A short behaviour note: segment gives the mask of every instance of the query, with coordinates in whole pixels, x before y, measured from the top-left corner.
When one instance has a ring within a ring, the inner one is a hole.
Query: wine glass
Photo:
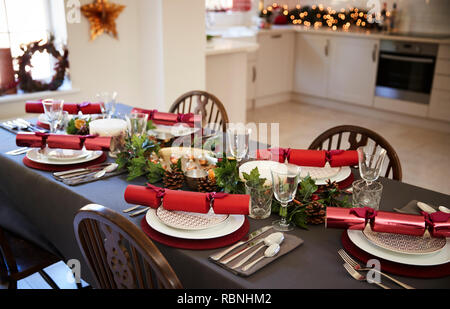
[[[101,92],[96,95],[97,100],[98,100],[102,103],[101,108],[102,114],[103,114],[105,118],[109,119],[111,118],[115,118],[116,112],[116,103],[117,93],[118,92],[115,91],[111,92]]]
[[[358,155],[359,166],[359,170],[361,178],[365,180],[367,186],[370,186],[373,182],[377,180],[381,172],[384,160],[386,156],[386,151],[384,148],[378,147],[375,144],[370,146],[362,146],[357,149]]]
[[[229,145],[229,149],[232,156],[235,157],[238,163],[245,158],[249,150],[249,144],[251,129],[245,128],[227,128],[227,133]]]
[[[46,99],[42,101],[44,112],[49,122],[50,126],[50,133],[56,133],[57,129],[57,124],[61,118],[63,110],[63,106],[64,102],[63,100]]]
[[[273,222],[272,225],[276,230],[281,231],[289,231],[294,228],[293,224],[292,224],[287,221],[287,209],[288,203],[292,201],[295,197],[298,185],[300,181],[300,176],[301,168],[298,166],[290,164],[279,164],[271,168],[272,183],[274,196],[279,201],[281,205],[280,212],[281,219]]]
[[[133,136],[135,135],[140,136],[144,134],[147,130],[146,131],[147,127],[148,116],[150,115],[143,113],[131,113],[127,115],[126,116],[126,120],[128,128],[128,132],[129,136]]]

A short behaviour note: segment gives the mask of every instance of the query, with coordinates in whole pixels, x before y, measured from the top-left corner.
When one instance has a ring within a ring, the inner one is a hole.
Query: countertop
[[[207,42],[205,52],[206,56],[221,55],[221,54],[234,53],[246,52],[247,53],[256,51],[260,47],[256,42],[252,42],[222,38],[213,38]]]
[[[255,41],[258,34],[273,34],[287,32],[295,32],[317,34],[327,35],[346,36],[357,37],[371,39],[384,39],[408,41],[429,43],[450,44],[450,35],[440,35],[432,36],[425,34],[409,34],[390,32],[383,32],[371,30],[352,29],[346,30],[331,30],[333,29],[323,27],[318,29],[311,27],[307,27],[299,25],[274,25],[269,29],[260,29],[256,27],[243,27],[243,26],[212,30],[208,30],[207,33],[213,35],[220,36],[225,39],[240,40],[251,41]]]

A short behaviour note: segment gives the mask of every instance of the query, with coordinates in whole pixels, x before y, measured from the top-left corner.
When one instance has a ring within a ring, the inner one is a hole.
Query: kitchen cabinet
[[[360,105],[371,106],[373,105],[374,94],[376,81],[377,68],[378,64],[377,61],[379,41],[372,39],[348,38],[334,38],[330,40],[329,55],[329,65],[328,88],[327,94],[328,98]]]
[[[325,35],[307,34],[297,34],[295,42],[295,57],[294,80],[294,92],[301,93],[321,97],[326,97],[327,95],[328,76],[329,66],[329,48],[331,38]]]
[[[371,106],[373,102],[377,67],[378,40],[354,38],[331,37],[326,35],[308,34],[299,33],[296,38],[295,57],[294,90],[299,93],[346,102],[363,105]]]
[[[256,99],[263,98],[280,94],[292,92],[292,87],[294,60],[293,62],[294,50],[294,33],[288,32],[280,33],[262,33],[258,34],[258,40],[259,48],[257,52],[256,63],[256,71],[251,73],[256,75],[256,87],[255,92]]]

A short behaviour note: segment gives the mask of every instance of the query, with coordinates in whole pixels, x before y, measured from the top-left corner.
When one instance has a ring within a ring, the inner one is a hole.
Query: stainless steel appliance
[[[398,100],[425,104],[429,104],[436,59],[438,48],[438,44],[390,40],[381,40],[380,47],[379,60],[376,85],[375,95],[381,97],[385,97]]]

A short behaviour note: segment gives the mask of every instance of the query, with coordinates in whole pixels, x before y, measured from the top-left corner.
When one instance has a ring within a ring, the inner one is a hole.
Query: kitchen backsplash
[[[394,3],[397,3],[398,15],[398,31],[406,31],[426,33],[450,34],[450,0],[380,0],[380,8],[386,1],[388,10],[392,9]],[[342,8],[356,7],[361,9],[368,8],[368,5],[379,0],[263,0],[266,7],[275,2],[279,5],[288,5],[289,8],[294,8],[298,3],[302,6],[318,4],[338,10]],[[259,2],[258,0],[253,0],[256,6]]]

